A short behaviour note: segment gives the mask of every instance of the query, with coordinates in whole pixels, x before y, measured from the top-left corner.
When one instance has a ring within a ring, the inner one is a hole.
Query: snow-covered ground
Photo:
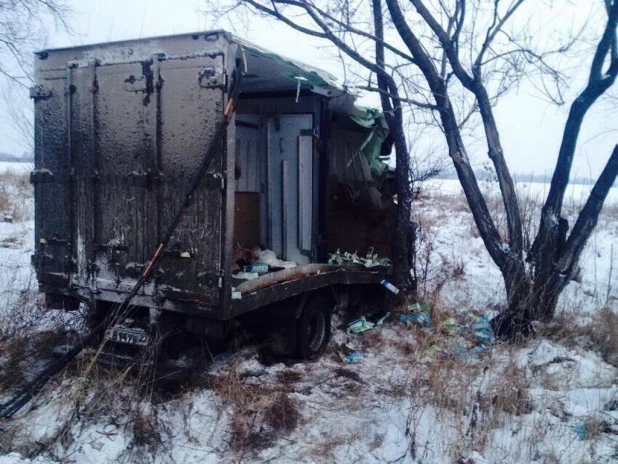
[[[416,206],[416,219],[421,225],[419,268],[427,283],[422,288],[433,311],[430,327],[405,326],[394,315],[381,326],[360,335],[350,335],[340,328],[349,315],[336,315],[333,338],[326,353],[314,362],[268,364],[255,346],[245,344],[215,356],[214,362],[190,387],[162,392],[137,378],[111,375],[90,364],[88,354],[72,369],[54,379],[32,404],[12,420],[0,426],[0,464],[35,463],[221,463],[225,462],[388,463],[616,463],[618,457],[618,358],[603,347],[618,347],[618,322],[609,311],[618,311],[618,272],[611,261],[618,263],[618,214],[608,208],[582,258],[582,283],[572,283],[561,299],[557,323],[542,329],[542,335],[522,345],[488,344],[483,351],[475,340],[452,327],[494,313],[504,301],[503,285],[473,225],[473,221],[460,194],[443,186],[432,190]],[[16,224],[0,224],[0,294],[4,316],[11,315],[23,289],[35,290],[28,264],[32,250],[32,220]],[[363,357],[348,365],[341,357],[356,352]],[[37,312],[35,296],[20,310]]]

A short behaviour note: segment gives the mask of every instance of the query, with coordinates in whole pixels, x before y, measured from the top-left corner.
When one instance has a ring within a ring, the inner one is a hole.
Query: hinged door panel
[[[160,134],[160,155],[161,177],[159,196],[160,213],[158,229],[160,238],[165,233],[185,194],[193,175],[198,169],[218,126],[222,120],[224,97],[222,82],[224,55],[186,60],[169,60],[161,63],[162,88],[161,95],[162,118]],[[177,298],[198,298],[203,302],[214,305],[219,303],[223,239],[221,235],[224,180],[223,162],[225,142],[224,137],[206,174],[194,195],[193,200],[173,236],[160,266],[157,284],[162,293],[171,293]]]
[[[36,209],[35,214],[35,232],[36,248],[33,260],[40,281],[60,286],[68,286],[72,264],[70,248],[71,244],[70,224],[71,210],[71,166],[69,139],[69,110],[71,95],[69,80],[70,70],[49,71],[39,76],[39,91],[32,94],[35,104],[35,168],[30,177],[34,185]]]
[[[97,284],[98,288],[124,290],[131,286],[135,277],[130,270],[143,265],[155,248],[157,213],[154,183],[157,176],[156,161],[156,135],[157,125],[156,96],[157,84],[153,69],[153,61],[141,63],[116,64],[97,68],[96,127],[97,162],[95,211],[96,217],[95,243],[97,272]]]

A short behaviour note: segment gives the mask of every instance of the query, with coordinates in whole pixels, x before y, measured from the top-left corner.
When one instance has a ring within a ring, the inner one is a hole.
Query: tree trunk
[[[375,42],[376,58],[376,64],[381,71],[377,77],[382,107],[389,130],[393,138],[396,156],[397,204],[397,210],[391,250],[391,256],[393,264],[393,282],[405,294],[412,294],[416,289],[411,277],[411,268],[409,248],[409,238],[411,222],[411,206],[412,198],[410,182],[410,167],[408,149],[404,132],[401,102],[397,99],[398,89],[392,77],[386,73],[385,69],[382,0],[372,0],[375,35],[378,40]],[[393,95],[392,99],[387,95]]]
[[[416,291],[415,284],[412,280],[410,271],[411,271],[409,259],[409,235],[411,232],[411,202],[412,198],[409,177],[409,158],[407,150],[407,145],[403,133],[403,127],[397,128],[395,123],[393,128],[389,127],[394,136],[397,167],[396,165],[397,183],[397,198],[398,202],[391,254],[393,265],[393,278],[394,284],[400,288],[404,293],[410,294]]]
[[[537,321],[547,323],[553,319],[560,294],[564,288],[563,280],[557,273],[547,276],[539,276],[531,283],[526,276],[523,280],[514,274],[503,275],[506,285],[512,289],[509,296],[507,309],[494,318],[491,322],[496,337],[503,339],[510,339],[525,338],[533,333],[532,321]]]

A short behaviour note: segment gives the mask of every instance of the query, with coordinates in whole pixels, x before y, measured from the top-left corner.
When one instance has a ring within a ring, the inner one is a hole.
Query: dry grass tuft
[[[157,419],[152,413],[148,413],[144,411],[136,412],[131,423],[134,437],[134,444],[139,447],[145,447],[151,450],[153,450],[162,443]]]
[[[301,417],[298,403],[289,396],[296,384],[302,378],[299,373],[292,371],[282,371],[277,374],[278,383],[273,385],[267,385],[252,383],[240,372],[237,364],[233,364],[224,374],[210,377],[209,383],[214,392],[219,394],[223,402],[235,406],[230,426],[231,443],[233,448],[241,452],[261,450],[271,445],[274,440],[293,431],[297,426]]]
[[[605,308],[599,312],[597,317],[598,322],[594,323],[594,327],[590,327],[590,337],[595,349],[599,352],[605,361],[613,365],[618,367],[618,315],[608,308]]]
[[[22,385],[37,371],[41,369],[41,363],[52,358],[55,349],[67,341],[67,333],[59,331],[46,330],[32,332],[26,335],[22,333],[13,337],[8,337],[0,339],[0,391],[12,390]]]
[[[365,383],[357,372],[344,367],[339,367],[335,368],[334,373],[337,377],[349,379],[359,383]]]
[[[14,222],[20,222],[32,219],[34,214],[32,198],[33,198],[33,189],[26,174],[17,174],[8,173],[4,174],[0,174],[0,214],[3,216],[10,216]]]
[[[284,432],[288,433],[294,430],[297,426],[300,418],[300,414],[297,402],[291,399],[287,394],[282,392],[278,394],[273,398],[272,402],[266,409],[264,413],[264,419],[266,424],[276,433]]]
[[[572,315],[563,313],[556,316],[552,322],[539,331],[539,336],[553,340],[570,347],[581,346],[585,349],[591,349],[595,351],[602,357],[604,361],[618,368],[618,315],[609,308],[604,308],[591,315],[586,323],[582,325],[576,324],[572,321],[579,319]]]
[[[292,390],[299,381],[301,380],[302,376],[300,373],[294,371],[288,370],[284,370],[276,373],[279,382],[284,388],[286,390]]]
[[[529,397],[529,381],[526,377],[525,370],[518,367],[515,363],[511,361],[506,366],[499,377],[494,379],[489,385],[483,394],[481,399],[484,409],[488,410],[493,407],[497,414],[493,415],[494,419],[499,419],[500,413],[504,413],[517,416],[530,413],[534,409]]]

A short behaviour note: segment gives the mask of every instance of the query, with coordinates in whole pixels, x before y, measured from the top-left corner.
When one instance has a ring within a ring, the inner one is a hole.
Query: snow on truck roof
[[[217,41],[223,39],[230,43],[238,45],[237,58],[244,60],[246,74],[245,81],[251,90],[270,91],[305,89],[330,97],[344,97],[354,99],[354,95],[342,87],[335,76],[323,70],[273,52],[223,30],[206,31],[108,42],[42,50],[35,53],[40,57],[47,57],[53,54],[67,55],[69,63],[86,66],[88,62],[95,59],[101,64],[107,64],[148,59],[155,55],[163,55],[170,59],[200,54],[200,50],[207,51],[203,44],[207,44],[207,49],[211,52]]]

